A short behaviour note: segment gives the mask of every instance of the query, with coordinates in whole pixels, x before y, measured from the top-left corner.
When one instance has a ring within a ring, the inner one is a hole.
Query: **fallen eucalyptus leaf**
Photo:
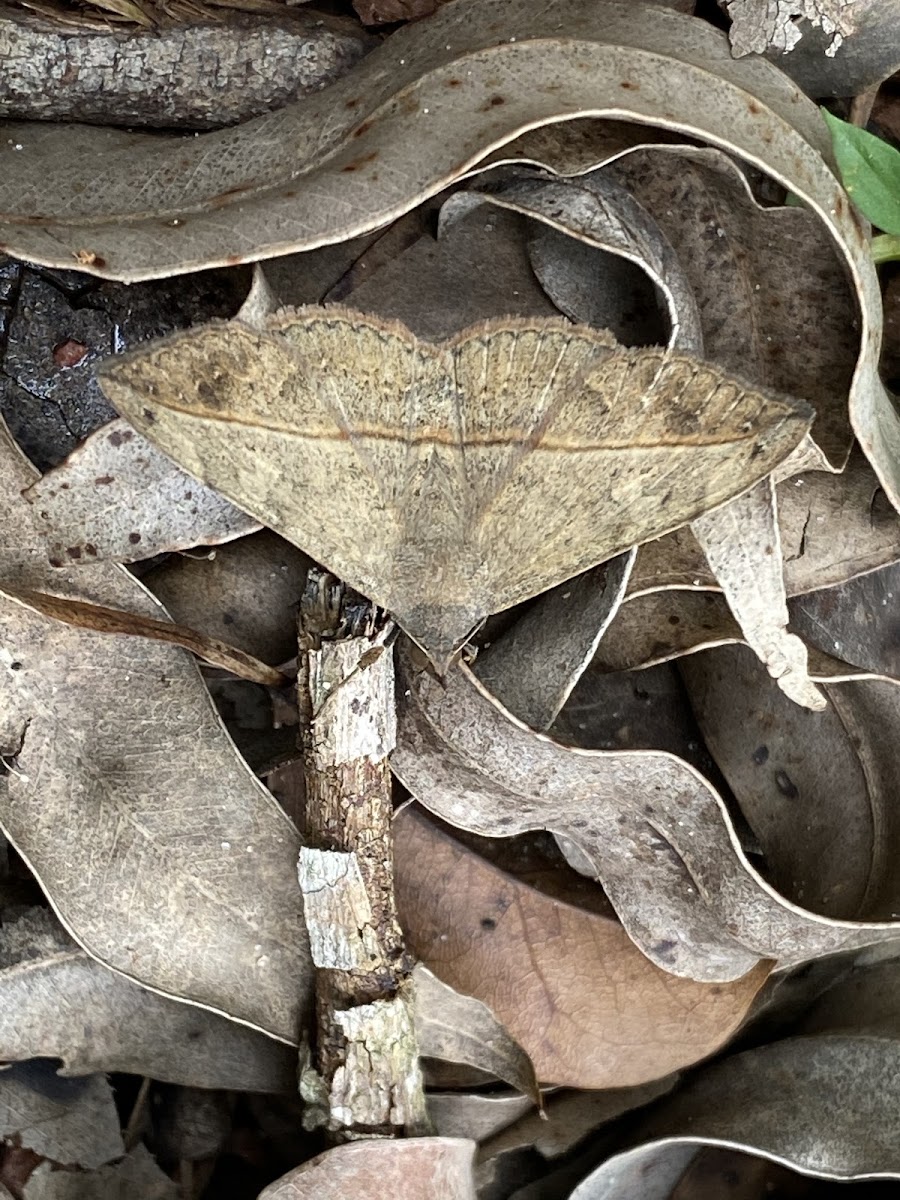
[[[395,884],[399,911],[410,949],[449,985],[486,1003],[532,1057],[539,1080],[582,1088],[622,1088],[664,1076],[711,1053],[733,1033],[769,972],[761,964],[737,983],[707,985],[679,979],[649,962],[633,945],[617,922],[542,894],[488,864],[409,807],[395,818]]]
[[[0,749],[15,760],[15,771],[0,780],[0,825],[42,885],[66,928],[93,958],[147,987],[237,1019],[288,1043],[296,1040],[311,978],[294,867],[297,839],[292,825],[237,755],[212,706],[193,662],[181,649],[157,643],[120,640],[65,626],[5,599],[2,605]],[[34,476],[4,432],[0,436],[0,525],[16,533],[0,550],[0,580],[16,588],[67,590],[76,599],[115,604],[155,618],[163,615],[157,604],[123,569],[103,564],[69,581],[46,565],[46,552],[30,506],[19,495]]]
[[[897,937],[898,926],[890,923],[839,921],[807,911],[777,893],[749,864],[720,797],[700,774],[675,756],[653,751],[615,752],[570,750],[525,727],[486,693],[463,664],[441,682],[412,669],[406,653],[400,655],[398,743],[391,760],[392,768],[411,793],[440,818],[486,837],[509,836],[532,829],[547,829],[574,842],[594,864],[594,871],[629,934],[651,960],[673,974],[710,982],[742,977],[759,957],[771,957],[786,965],[842,949]]]
[[[23,1200],[130,1200],[137,1195],[142,1200],[177,1200],[180,1194],[176,1186],[155,1162],[144,1145],[138,1145],[119,1163],[103,1167],[89,1174],[54,1171],[51,1163],[40,1164],[31,1175],[23,1190]]]
[[[288,680],[280,671],[261,662],[245,652],[224,642],[168,621],[41,592],[0,585],[0,594],[29,609],[72,627],[108,634],[138,637],[179,646],[212,665],[217,666],[241,678],[276,688],[287,686]]]
[[[633,596],[620,606],[593,660],[596,669],[609,673],[631,671],[659,665],[698,651],[741,641],[742,633],[723,596],[717,592],[705,590],[662,589]]]
[[[878,674],[900,678],[900,646],[897,639],[896,600],[900,598],[900,564],[894,563],[836,587],[813,591],[791,602],[791,617],[794,627],[813,645],[855,667]]]
[[[792,1038],[753,1049],[703,1068],[670,1098],[663,1100],[634,1136],[637,1145],[611,1157],[571,1192],[570,1200],[664,1200],[694,1154],[701,1146],[725,1146],[770,1158],[809,1175],[827,1179],[892,1178],[899,1176],[898,1135],[900,1052],[896,1035],[870,1036],[847,1032]]]
[[[310,560],[281,537],[264,530],[218,548],[213,554],[201,556],[181,555],[172,558],[142,576],[142,582],[155,594],[175,621],[234,644],[258,658],[282,664],[296,654],[296,616],[298,599],[302,594]]]
[[[711,751],[764,850],[767,875],[775,888],[794,902],[829,917],[859,920],[893,917],[900,895],[891,849],[900,833],[891,814],[900,778],[890,750],[900,726],[900,687],[891,681],[865,680],[824,685],[830,704],[823,712],[811,715],[784,703],[742,646],[730,646],[686,658],[680,666],[699,725]]]
[[[531,728],[544,730],[553,723],[594,654],[620,605],[635,556],[634,549],[544,594],[498,639],[480,652],[473,668],[481,682]]]
[[[446,1137],[462,1137],[478,1142],[489,1138],[503,1130],[534,1108],[532,1102],[520,1093],[493,1094],[453,1091],[444,1092],[430,1091],[426,1097],[429,1116],[438,1135]]]
[[[507,1082],[525,1094],[538,1106],[542,1106],[541,1095],[533,1065],[527,1054],[497,1019],[486,1004],[475,998],[458,992],[435,976],[424,964],[418,964],[413,973],[415,992],[415,1025],[420,1054],[425,1057],[468,1064]]]
[[[190,477],[121,418],[106,425],[87,438],[66,461],[26,488],[23,494],[35,507],[35,518],[45,533],[50,561],[55,567],[105,560],[126,563],[201,544],[219,544],[258,530],[260,523],[233,506],[224,497]]]
[[[604,333],[550,319],[494,320],[438,345],[417,340],[407,329],[337,307],[296,310],[271,320],[264,334],[236,322],[205,327],[108,362],[99,376],[104,390],[131,420],[196,475],[222,490],[395,616],[442,670],[485,615],[513,605],[692,517],[754,483],[789,453],[806,431],[810,411],[802,404],[749,391],[704,363],[654,350],[624,351]],[[343,496],[322,521],[321,498],[330,491]]]
[[[97,1074],[75,1079],[63,1079],[55,1074],[52,1064],[38,1061],[16,1064],[0,1073],[0,1135],[59,1163],[95,1168],[122,1155],[124,1150],[112,1088],[103,1075]]]
[[[34,1058],[61,1059],[60,1075],[81,1075],[96,1072],[124,1072],[187,1086],[257,1092],[290,1092],[295,1085],[294,1054],[281,1043],[197,1006],[182,1004],[141,987],[94,961],[72,941],[47,910],[37,909],[5,923],[0,933],[0,1060],[11,1062]]]
[[[263,1190],[258,1200],[340,1200],[380,1200],[384,1197],[402,1196],[404,1200],[476,1200],[471,1166],[476,1143],[460,1139],[422,1137],[405,1140],[369,1140],[340,1145],[303,1164]]]

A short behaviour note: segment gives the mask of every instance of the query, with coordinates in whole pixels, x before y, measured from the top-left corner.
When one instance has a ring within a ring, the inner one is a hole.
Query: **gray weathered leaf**
[[[50,1163],[40,1164],[30,1177],[23,1191],[23,1200],[131,1200],[138,1195],[141,1200],[177,1200],[179,1189],[161,1170],[144,1145],[139,1145],[118,1163],[106,1166],[88,1174],[54,1171]]]
[[[94,1072],[125,1072],[191,1087],[289,1093],[295,1085],[294,1053],[281,1043],[209,1011],[174,1001],[133,983],[123,975],[103,967],[75,944],[47,910],[37,909],[5,923],[0,934],[0,1057],[9,1063],[31,1058],[60,1059],[62,1075],[81,1075]]]
[[[51,563],[57,567],[104,560],[127,563],[151,557],[162,552],[224,542],[259,529],[259,522],[236,508],[222,496],[191,477],[134,430],[128,422],[120,419],[98,429],[62,463],[26,489],[24,495],[35,507],[36,521],[44,534]]]
[[[297,837],[293,827],[239,757],[222,726],[189,656],[175,646],[116,638],[65,626],[4,600],[0,657],[3,701],[0,707],[0,746],[16,768],[0,782],[0,825],[35,873],[66,928],[90,955],[143,985],[227,1015],[290,1043],[296,1039],[311,977],[294,874]],[[157,617],[165,614],[133,578],[109,563],[71,577],[47,567],[42,535],[20,493],[34,476],[5,434],[0,441],[0,507],[3,527],[16,533],[0,551],[0,578],[16,587],[49,586],[77,598],[117,605]]]
[[[635,554],[634,549],[544,594],[499,638],[480,652],[474,666],[475,674],[493,694],[531,728],[543,730],[552,725],[597,648],[622,601]]]
[[[125,1149],[120,1132],[118,1116],[111,1086],[103,1075],[96,1074],[76,1079],[63,1079],[55,1074],[51,1064],[38,1062],[18,1064],[0,1073],[0,1135],[59,1163],[94,1168],[121,1156]]]
[[[891,750],[900,730],[900,685],[886,680],[860,680],[822,685],[830,703],[823,712],[811,715],[785,703],[743,647],[730,646],[686,658],[680,668],[704,737],[760,844],[771,884],[797,904],[833,918],[864,920],[891,918],[900,907],[900,880],[894,866],[900,830],[892,814],[900,777]]]
[[[413,976],[415,991],[415,1025],[420,1055],[445,1061],[464,1063],[510,1083],[537,1104],[541,1105],[541,1096],[533,1065],[527,1054],[482,1001],[458,992],[436,976],[421,963],[416,966]]]
[[[653,961],[672,973],[704,980],[734,979],[745,973],[757,958],[770,957],[784,964],[897,936],[897,925],[839,920],[812,913],[777,893],[748,863],[722,801],[708,783],[686,763],[665,753],[568,750],[525,728],[491,698],[462,665],[441,684],[424,673],[415,673],[403,658],[397,747],[391,765],[412,794],[443,820],[486,836],[505,836],[541,827],[574,840],[588,858],[629,934]]]
[[[889,1178],[900,1176],[900,1135],[900,1050],[895,1030],[875,1036],[848,1031],[792,1038],[750,1050],[705,1068],[656,1108],[655,1113],[634,1133],[635,1146],[611,1157],[570,1193],[572,1200],[665,1200],[690,1159],[701,1146],[716,1145],[741,1149],[789,1165],[803,1173],[828,1179]]]
[[[748,488],[787,456],[807,431],[811,410],[796,401],[746,390],[713,367],[662,350],[623,350],[607,334],[554,319],[494,319],[438,344],[418,340],[407,328],[336,306],[286,311],[259,333],[238,321],[204,327],[107,362],[100,375],[103,389],[132,422],[187,468],[254,514],[391,613],[442,670],[484,617],[531,597],[650,537],[657,536]],[[336,490],[345,498],[322,517],[321,496]]]

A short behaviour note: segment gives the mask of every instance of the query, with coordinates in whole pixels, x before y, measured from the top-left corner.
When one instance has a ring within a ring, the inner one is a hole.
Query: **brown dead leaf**
[[[129,563],[167,551],[190,548],[199,544],[217,544],[255,531],[260,524],[219,495],[189,476],[122,419],[98,429],[62,463],[26,489],[24,495],[34,506],[39,525],[45,532],[50,565],[61,567],[106,560]]]
[[[4,922],[0,935],[0,1060],[11,1062],[34,1058],[62,1060],[61,1075],[82,1075],[94,1072],[125,1072],[186,1086],[259,1092],[290,1092],[295,1086],[295,1054],[281,1043],[209,1011],[174,1001],[133,983],[123,975],[101,966],[71,940],[48,910],[36,909]]]
[[[655,1079],[706,1056],[723,1043],[737,1027],[769,971],[761,964],[735,984],[707,985],[676,978],[653,965],[637,949],[617,922],[550,898],[498,871],[408,807],[395,818],[395,872],[398,906],[410,948],[449,985],[486,1003],[530,1054],[540,1080],[581,1088],[624,1087]]]
[[[439,979],[424,964],[418,964],[413,975],[415,990],[415,1026],[420,1055],[449,1062],[465,1063],[511,1084],[526,1095],[540,1107],[542,1102],[534,1067],[526,1053],[497,1019],[486,1004],[471,996],[461,994]]]
[[[205,327],[107,362],[99,377],[106,393],[129,418],[191,471],[242,504],[395,616],[442,670],[480,621],[706,510],[756,482],[788,454],[807,430],[810,412],[802,404],[745,390],[712,367],[656,350],[625,351],[605,333],[550,320],[490,321],[439,345],[418,341],[406,328],[337,308],[297,310],[272,319],[265,334],[235,322]],[[336,489],[345,500],[322,521],[321,497]],[[497,415],[485,418],[488,400]]]
[[[305,1163],[263,1190],[258,1200],[338,1200],[381,1200],[385,1197],[401,1197],[405,1200],[476,1200],[471,1168],[476,1143],[467,1140],[432,1137],[424,1137],[407,1140],[370,1140],[341,1145]]]
[[[194,663],[181,648],[135,639],[116,639],[56,622],[0,597],[0,749],[15,769],[0,780],[0,826],[36,875],[69,933],[97,960],[145,986],[233,1017],[289,1043],[297,1039],[311,976],[295,873],[297,832],[237,754],[213,708]],[[35,477],[3,430],[0,434],[0,525],[15,533],[0,549],[0,581],[19,589],[64,588],[75,599],[118,606],[159,620],[161,608],[124,569],[103,563],[73,579],[51,569],[33,510],[19,494]]]
[[[580,871],[590,864],[630,936],[656,965],[675,974],[709,982],[739,979],[762,956],[787,965],[843,949],[895,938],[900,927],[889,922],[838,920],[813,913],[777,893],[748,862],[722,799],[704,777],[678,757],[650,750],[611,752],[566,749],[521,724],[492,698],[462,664],[441,681],[412,668],[407,651],[401,651],[397,747],[391,758],[392,769],[415,797],[443,820],[490,838],[545,828],[578,847]]]
[[[139,1145],[119,1162],[89,1173],[76,1173],[54,1170],[50,1163],[40,1164],[32,1174],[23,1191],[23,1200],[110,1200],[121,1197],[138,1197],[142,1200],[177,1200],[180,1194],[179,1190],[169,1177],[164,1174],[144,1145]]]

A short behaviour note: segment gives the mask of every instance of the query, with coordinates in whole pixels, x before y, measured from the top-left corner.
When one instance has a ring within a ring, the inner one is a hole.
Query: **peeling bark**
[[[166,128],[204,129],[225,126],[283,106],[320,89],[343,74],[376,43],[352,22],[303,10],[287,10],[284,16],[229,14],[222,20],[158,29],[72,28],[25,11],[0,6],[0,117]]]

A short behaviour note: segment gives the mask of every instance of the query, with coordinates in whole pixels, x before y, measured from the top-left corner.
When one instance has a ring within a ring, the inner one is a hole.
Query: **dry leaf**
[[[142,1200],[177,1200],[179,1189],[160,1169],[144,1145],[139,1145],[120,1162],[110,1166],[105,1166],[90,1174],[55,1171],[50,1163],[40,1164],[32,1174],[23,1191],[23,1200],[132,1200],[137,1196]]]
[[[499,638],[479,652],[474,669],[482,683],[531,728],[542,730],[552,725],[603,638],[620,605],[636,553],[632,550],[544,594]],[[510,697],[514,686],[515,702]]]
[[[305,1163],[263,1190],[258,1200],[348,1200],[381,1200],[385,1197],[401,1197],[405,1200],[476,1200],[471,1166],[476,1143],[459,1139],[424,1137],[405,1140],[370,1140],[341,1145]]]
[[[55,567],[106,560],[125,563],[152,557],[162,552],[224,542],[259,529],[258,522],[188,475],[123,420],[116,420],[96,431],[62,463],[26,489],[23,495],[34,505],[38,525],[45,533],[50,561]]]
[[[413,975],[415,990],[415,1025],[420,1055],[438,1060],[468,1064],[511,1084],[541,1107],[541,1096],[533,1065],[527,1054],[497,1019],[487,1005],[472,996],[461,994],[439,979],[424,964],[418,964]]]
[[[778,894],[749,864],[721,798],[697,771],[673,755],[651,751],[614,752],[569,750],[526,728],[484,691],[462,664],[442,682],[412,668],[402,653],[397,745],[391,767],[416,798],[443,820],[486,836],[509,836],[532,829],[547,829],[575,843],[592,866],[628,933],[650,959],[671,973],[707,981],[723,981],[743,976],[759,957],[775,958],[784,965],[898,936],[898,925],[839,921],[809,912]]]
[[[17,1064],[0,1073],[0,1135],[57,1162],[94,1168],[121,1156],[125,1150],[120,1133],[118,1116],[111,1086],[103,1075],[97,1074],[75,1079],[63,1079],[55,1074],[52,1064],[39,1061]]]
[[[656,350],[626,351],[603,333],[552,320],[491,321],[438,345],[418,341],[407,329],[337,308],[297,310],[271,320],[265,335],[236,322],[205,327],[108,362],[99,376],[105,392],[130,419],[191,471],[244,506],[395,616],[442,670],[484,616],[522,601],[646,538],[658,535],[748,487],[782,460],[805,434],[809,418],[806,406],[746,391],[713,368]],[[322,498],[331,492],[343,497],[322,520]]]
[[[33,1058],[60,1059],[62,1075],[81,1075],[98,1071],[131,1073],[185,1086],[260,1092],[289,1092],[296,1087],[294,1053],[284,1045],[214,1013],[161,996],[100,965],[72,942],[48,911],[39,909],[4,922],[0,935],[0,1059],[7,1062]]]
[[[895,563],[836,587],[818,590],[797,598],[791,605],[791,618],[795,628],[813,645],[822,651],[865,671],[900,678],[895,599],[900,597],[900,564]]]
[[[571,1192],[570,1200],[667,1200],[673,1186],[698,1148],[707,1145],[726,1145],[791,1166],[805,1174],[836,1180],[900,1176],[900,1116],[900,1050],[895,1031],[874,1036],[850,1032],[791,1038],[756,1048],[701,1069],[669,1098],[663,1100],[633,1135],[636,1146],[612,1156]]]
[[[282,673],[229,644],[168,621],[40,592],[0,585],[0,594],[24,607],[70,626],[102,633],[139,637],[179,646],[200,658],[237,676],[269,687],[278,688],[286,686],[289,681]]]
[[[409,947],[448,984],[485,1002],[532,1057],[540,1080],[581,1088],[624,1087],[655,1079],[704,1057],[722,1044],[739,1024],[769,971],[760,965],[736,984],[706,985],[678,979],[653,965],[633,946],[618,922],[548,897],[494,868],[408,807],[395,820],[395,874],[398,905]]]
[[[15,770],[0,781],[0,826],[37,876],[68,931],[90,955],[141,984],[235,1018],[288,1042],[296,1040],[311,979],[295,875],[297,832],[233,749],[188,654],[174,646],[114,638],[65,626],[8,600],[2,601],[0,747]],[[107,564],[79,574],[78,585],[47,566],[43,539],[20,492],[34,476],[5,433],[0,439],[0,523],[16,535],[0,552],[0,579],[16,588],[64,587],[78,599],[112,604],[156,618],[163,615],[156,602],[122,569]]]
[[[894,847],[900,834],[892,817],[900,776],[891,750],[900,727],[900,687],[891,681],[863,680],[825,685],[830,706],[819,714],[807,714],[784,703],[744,649],[736,645],[693,656],[682,663],[682,673],[703,735],[763,850],[767,876],[775,887],[797,904],[831,917],[856,920],[889,918],[900,903],[900,881],[894,868]]]
[[[174,557],[141,577],[143,582],[158,598],[175,621],[235,645],[269,663],[284,663],[296,654],[296,606],[302,593],[310,560],[283,539],[265,530],[218,548],[213,554],[200,556],[184,555]]]

